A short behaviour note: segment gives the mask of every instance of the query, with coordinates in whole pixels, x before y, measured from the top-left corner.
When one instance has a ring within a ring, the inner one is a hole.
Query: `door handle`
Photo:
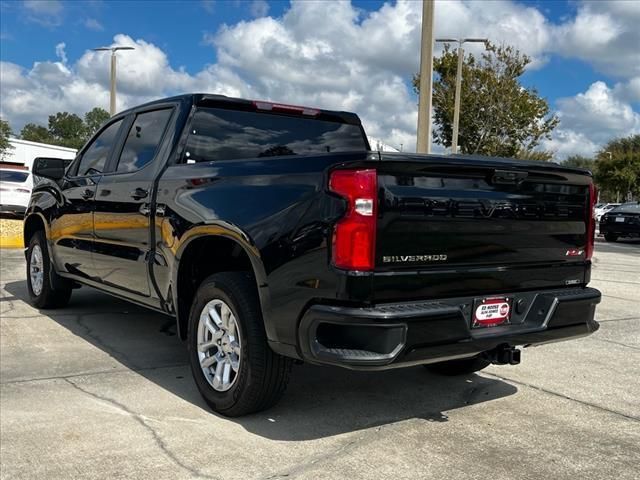
[[[89,189],[85,189],[81,194],[81,196],[84,200],[88,200],[92,198],[94,194],[93,190]]]
[[[147,190],[140,188],[136,188],[135,190],[131,192],[131,197],[136,200],[139,200],[147,197],[148,195],[148,190]]]

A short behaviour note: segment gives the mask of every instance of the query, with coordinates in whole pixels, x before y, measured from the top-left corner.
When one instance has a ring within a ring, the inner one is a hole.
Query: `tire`
[[[610,233],[606,233],[604,236],[606,241],[609,242],[616,242],[618,239],[618,235]]]
[[[29,296],[32,304],[36,307],[42,309],[47,309],[60,308],[66,306],[70,299],[72,291],[71,284],[58,276],[53,270],[50,260],[45,236],[44,232],[38,231],[31,237],[27,252],[27,284]],[[51,285],[56,285],[55,290]]]
[[[285,392],[290,376],[293,361],[272,351],[268,345],[255,283],[249,274],[244,272],[225,272],[211,275],[202,282],[195,296],[190,312],[188,336],[189,357],[192,373],[199,391],[206,402],[214,411],[229,417],[236,417],[264,410],[276,404]],[[197,345],[207,343],[211,345],[207,350],[199,351]],[[224,324],[226,307],[231,313]]]
[[[481,370],[490,365],[490,362],[480,357],[473,357],[464,359],[454,360],[432,364],[424,365],[430,371],[437,374],[447,376],[453,376],[470,374]]]

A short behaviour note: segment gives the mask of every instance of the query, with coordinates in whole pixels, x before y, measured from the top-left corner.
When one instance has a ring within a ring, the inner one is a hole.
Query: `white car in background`
[[[600,221],[602,216],[617,207],[621,205],[620,203],[608,203],[596,207],[595,212],[596,219],[599,223]]]
[[[33,184],[32,176],[28,170],[17,167],[10,167],[2,166],[0,169],[0,214],[8,214],[16,216],[23,216],[29,203]]]

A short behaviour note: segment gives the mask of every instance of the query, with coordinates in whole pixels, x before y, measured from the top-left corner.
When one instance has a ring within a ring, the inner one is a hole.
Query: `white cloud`
[[[609,88],[603,81],[596,81],[586,91],[573,97],[558,99],[557,104],[559,109],[558,114],[561,120],[560,126],[554,133],[552,140],[543,143],[544,148],[556,152],[556,156],[561,159],[573,154],[577,154],[589,156],[594,154],[598,148],[612,138],[626,136],[634,134],[640,134],[640,113],[634,111],[630,104],[620,97],[621,87]]]
[[[640,76],[631,79],[627,82],[621,83],[616,84],[614,88],[615,95],[622,100],[628,103],[634,102],[635,103],[640,103]]]
[[[632,0],[603,1],[583,2],[579,7],[575,18],[555,28],[552,34],[554,39],[554,51],[567,57],[578,58],[588,62],[604,74],[627,78],[640,75],[640,7],[640,2]]]
[[[401,0],[386,3],[377,11],[363,12],[348,2],[294,1],[280,18],[268,17],[268,5],[258,0],[246,5],[257,18],[225,26],[217,32],[204,34],[203,42],[216,50],[217,63],[192,73],[171,65],[165,52],[153,43],[121,34],[114,36],[113,45],[134,46],[136,50],[118,52],[118,108],[122,109],[152,99],[183,92],[202,91],[354,111],[360,115],[369,134],[391,145],[414,150],[417,114],[416,99],[408,82],[419,66],[421,2]],[[495,42],[513,45],[534,58],[534,67],[541,67],[549,55],[556,52],[575,55],[620,76],[620,81],[611,87],[597,81],[586,92],[558,101],[557,105],[562,123],[553,140],[543,146],[556,150],[559,156],[591,152],[610,137],[638,130],[638,115],[630,105],[640,100],[640,75],[634,73],[640,64],[634,51],[620,47],[622,39],[633,39],[637,32],[629,26],[638,20],[636,2],[596,2],[578,5],[576,16],[560,24],[553,25],[536,8],[505,0],[486,2],[452,0],[436,4],[436,36],[488,37]],[[60,110],[82,113],[96,106],[108,106],[109,52],[86,51],[75,63],[68,64],[63,45],[57,52],[60,62],[36,62],[29,70],[7,62],[1,64],[2,115],[10,120],[15,131],[28,121],[46,122],[46,116]],[[202,1],[202,7],[210,13],[214,8],[214,1]],[[62,16],[62,5],[58,11],[50,10],[47,15]],[[620,49],[621,59],[617,58],[612,46]],[[469,45],[476,52],[483,47]]]
[[[65,50],[66,45],[64,42],[60,42],[62,43],[57,44],[55,48],[56,56],[61,60],[63,64],[67,64],[67,58]]]
[[[488,38],[494,43],[499,44],[503,43],[514,46],[531,57],[533,61],[530,68],[535,68],[544,64],[546,54],[551,42],[551,25],[541,12],[535,8],[509,1],[502,0],[490,1],[455,1],[437,2],[435,23],[436,27],[436,36],[479,38]],[[483,46],[477,45],[464,46],[478,53]]]
[[[23,4],[24,8],[27,13],[27,19],[46,27],[56,27],[62,24],[63,4],[57,0],[24,0]]]
[[[211,14],[215,13],[215,0],[201,0],[201,4],[206,13]]]
[[[546,140],[542,142],[542,147],[546,150],[550,151],[554,153],[554,158],[558,160],[563,160],[572,155],[578,155],[590,157],[598,150],[599,144],[595,143],[582,132],[576,132],[570,129],[559,128],[555,130],[552,140]]]
[[[270,7],[266,0],[253,0],[250,5],[249,9],[252,16],[257,18],[266,16],[268,13]]]
[[[0,116],[9,120],[14,131],[19,131],[25,123],[34,122],[46,125],[48,116],[58,111],[69,111],[73,113],[82,114],[96,106],[100,106],[106,109],[109,103],[109,82],[110,52],[86,51],[74,65],[68,65],[63,43],[56,46],[56,53],[61,61],[36,62],[29,70],[9,62],[0,62]],[[233,72],[218,65],[209,65],[194,75],[171,67],[165,53],[153,44],[140,40],[135,41],[126,35],[116,35],[112,46],[134,46],[135,50],[118,52],[118,84],[117,109],[121,110],[150,100],[183,92],[214,92],[232,96],[241,96],[249,93],[233,86],[243,84]]]
[[[83,23],[86,28],[90,30],[97,31],[103,31],[104,29],[103,25],[96,19],[94,18],[86,18]]]

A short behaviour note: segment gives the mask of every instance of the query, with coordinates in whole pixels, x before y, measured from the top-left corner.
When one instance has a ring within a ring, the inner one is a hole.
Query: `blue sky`
[[[30,112],[28,99],[15,104],[15,93],[35,89],[52,98],[46,107],[80,110],[91,103],[71,96],[86,95],[94,102],[106,92],[106,81],[93,74],[106,68],[106,59],[88,52],[91,47],[116,44],[136,44],[136,54],[124,53],[119,61],[123,72],[121,106],[191,88],[221,89],[227,92],[284,101],[294,100],[332,108],[356,109],[372,134],[392,144],[410,144],[414,131],[415,98],[409,86],[410,75],[418,68],[420,3],[353,0],[349,2],[229,1],[2,1],[0,8],[0,55],[3,77],[1,113],[18,129],[26,121],[47,121],[41,104]],[[436,3],[436,35],[484,35],[495,41],[513,44],[534,58],[534,66],[523,75],[523,84],[537,89],[561,115],[563,131],[547,146],[562,155],[593,152],[605,139],[593,136],[605,127],[607,135],[625,135],[640,129],[640,72],[632,65],[640,60],[632,50],[620,52],[621,38],[640,50],[637,22],[640,18],[640,2],[512,1],[475,2],[453,0]],[[333,75],[342,79],[340,88],[312,78],[306,86],[298,73],[303,70],[313,77]],[[614,116],[604,125],[596,120],[607,111]],[[592,126],[584,118],[594,114]],[[618,60],[608,59],[608,54],[622,57]],[[169,79],[160,83],[155,75]],[[146,82],[144,72],[152,72]],[[623,115],[613,113],[622,107]]]

